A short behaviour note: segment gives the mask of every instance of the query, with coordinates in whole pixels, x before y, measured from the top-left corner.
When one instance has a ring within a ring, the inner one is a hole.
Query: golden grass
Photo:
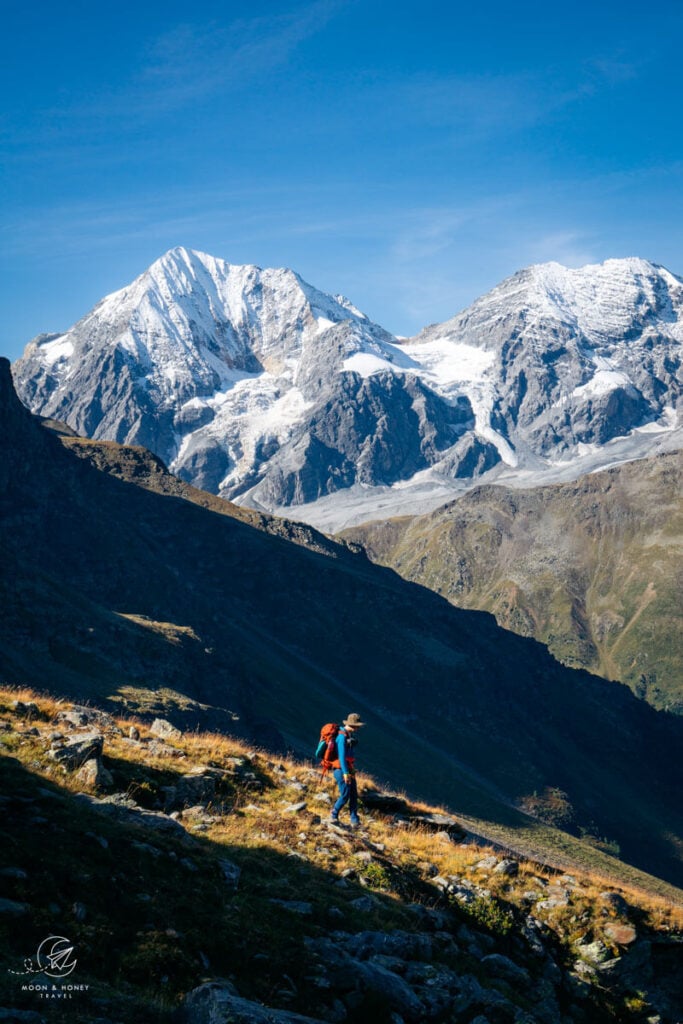
[[[353,856],[359,847],[352,836],[337,843],[325,840],[315,828],[316,814],[323,820],[329,813],[330,803],[315,799],[319,793],[328,793],[331,799],[337,794],[332,779],[319,786],[319,773],[291,758],[274,758],[267,751],[250,748],[238,740],[216,733],[187,733],[166,743],[184,754],[184,758],[157,755],[148,746],[126,743],[130,727],[135,724],[143,740],[153,738],[148,725],[134,716],[113,716],[119,731],[107,732],[105,756],[136,767],[183,773],[198,765],[211,765],[230,770],[236,757],[263,782],[263,789],[252,788],[235,777],[229,810],[208,807],[217,820],[208,826],[207,838],[223,846],[248,850],[266,847],[278,852],[299,852],[313,864],[336,874],[359,863]],[[513,878],[478,869],[476,864],[489,855],[501,856],[499,849],[485,843],[454,843],[422,826],[396,826],[391,817],[375,812],[365,815],[367,832],[370,842],[384,848],[378,857],[399,869],[413,871],[425,878],[431,873],[425,865],[433,865],[440,876],[461,876],[486,887],[493,897],[515,904],[524,905],[525,893],[537,886],[552,886],[562,873],[533,859],[519,860],[519,874]],[[554,915],[570,932],[577,918],[587,914],[603,924],[616,916],[599,896],[606,891],[619,893],[627,903],[638,908],[651,928],[666,931],[683,931],[683,902],[646,893],[636,886],[618,884],[608,876],[574,867],[568,869],[577,882],[570,907]],[[38,726],[41,736],[15,732],[0,733],[0,743],[19,756],[29,769],[72,792],[83,791],[82,783],[48,758],[43,733],[55,728],[54,718],[68,703],[26,688],[0,687],[0,716],[17,722],[12,701],[33,702],[38,708],[39,718],[25,720],[25,726]],[[390,793],[406,801],[416,813],[447,813],[443,809],[410,800],[402,793]],[[285,811],[285,805],[306,799],[308,809],[302,816]],[[360,795],[367,788],[379,788],[370,775],[358,775]],[[285,780],[301,782],[308,788],[303,792],[280,785]]]

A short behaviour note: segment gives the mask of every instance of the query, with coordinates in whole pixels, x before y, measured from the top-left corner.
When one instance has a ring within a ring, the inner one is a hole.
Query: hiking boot
[[[353,828],[357,828],[361,826],[361,822],[359,818],[357,817],[352,817],[350,820],[350,826]]]
[[[330,813],[329,819],[328,819],[330,824],[333,824],[338,825],[339,823],[339,819],[337,815],[333,813]]]

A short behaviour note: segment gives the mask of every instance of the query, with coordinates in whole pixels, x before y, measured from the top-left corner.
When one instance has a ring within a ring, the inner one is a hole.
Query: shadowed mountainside
[[[310,751],[321,723],[353,706],[370,721],[363,763],[381,777],[476,816],[512,826],[530,821],[512,806],[554,787],[567,795],[572,826],[619,843],[624,858],[673,881],[681,881],[680,751],[683,723],[636,700],[625,687],[562,667],[537,642],[502,631],[490,615],[456,610],[447,601],[309,530],[243,512],[174,483],[147,453],[60,438],[41,426],[15,398],[7,360],[0,360],[0,428],[4,449],[0,467],[1,579],[0,659],[5,680],[149,714],[161,711],[186,725],[211,725],[269,746]]]

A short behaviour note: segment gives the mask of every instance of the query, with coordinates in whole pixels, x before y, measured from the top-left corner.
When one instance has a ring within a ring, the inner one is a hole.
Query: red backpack
[[[339,731],[339,725],[335,723],[327,723],[321,728],[319,744],[317,750],[317,756],[322,762],[322,772],[323,776],[332,768],[339,765],[337,749],[337,738]]]

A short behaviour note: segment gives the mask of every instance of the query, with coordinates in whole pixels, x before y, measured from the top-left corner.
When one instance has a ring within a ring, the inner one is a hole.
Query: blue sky
[[[14,359],[38,332],[65,330],[102,296],[129,282],[172,245],[194,247],[237,263],[292,267],[320,289],[344,293],[371,317],[401,335],[450,316],[521,266],[552,259],[574,266],[615,256],[641,255],[683,275],[683,157],[680,126],[683,5],[677,2],[532,3],[348,0],[255,3],[172,0],[101,5],[83,1],[41,3],[4,5],[0,68],[2,90],[0,191],[3,335],[0,351]]]

